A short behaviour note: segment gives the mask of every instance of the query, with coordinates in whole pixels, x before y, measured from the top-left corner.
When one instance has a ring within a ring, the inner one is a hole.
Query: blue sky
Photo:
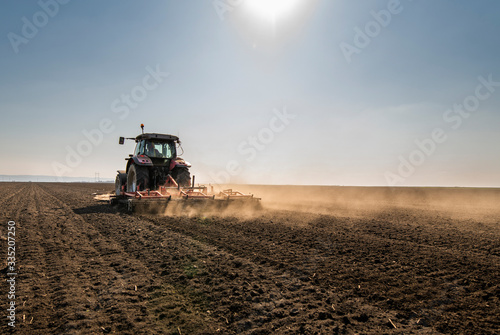
[[[185,159],[193,164],[192,171],[200,182],[227,181],[249,183],[348,185],[500,186],[500,85],[500,3],[496,1],[455,1],[407,0],[365,1],[289,0],[296,5],[283,14],[265,7],[257,12],[250,0],[234,1],[77,1],[42,0],[38,1],[3,1],[0,13],[0,94],[2,174],[23,174],[92,177],[96,171],[103,177],[113,178],[116,170],[125,168],[124,158],[133,150],[133,141],[119,147],[118,136],[137,136],[142,122],[148,132],[171,133],[182,137]],[[468,103],[470,112],[448,112],[454,105]],[[370,40],[366,46],[355,45],[358,30]],[[435,129],[442,130],[444,141],[437,141],[431,137]],[[355,47],[358,51],[346,59],[344,45]],[[131,106],[124,102],[123,96],[139,97]],[[84,133],[102,134],[90,142]],[[80,159],[68,160],[69,152],[76,152]],[[385,13],[390,13],[390,20],[376,21]],[[98,128],[102,121],[109,126],[105,133]],[[152,72],[160,73],[158,81],[151,77]],[[277,115],[292,115],[283,121]],[[483,99],[476,98],[477,86]]]

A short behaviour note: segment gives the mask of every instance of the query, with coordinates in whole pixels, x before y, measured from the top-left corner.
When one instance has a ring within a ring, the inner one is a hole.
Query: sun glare
[[[274,22],[280,19],[285,18],[292,15],[293,11],[298,7],[300,0],[246,0],[245,3],[249,11],[256,15]]]

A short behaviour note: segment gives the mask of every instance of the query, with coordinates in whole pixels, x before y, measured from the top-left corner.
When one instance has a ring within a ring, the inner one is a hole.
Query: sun
[[[289,40],[303,27],[308,18],[310,18],[319,0],[226,0],[230,2],[238,3],[238,10],[234,11],[233,17],[232,21],[241,33],[250,40],[250,45],[254,49],[258,48],[264,50],[265,45],[271,48],[276,47]]]
[[[244,3],[247,8],[247,10],[255,15],[273,22],[283,19],[292,15],[294,11],[298,6],[301,0],[245,0]]]

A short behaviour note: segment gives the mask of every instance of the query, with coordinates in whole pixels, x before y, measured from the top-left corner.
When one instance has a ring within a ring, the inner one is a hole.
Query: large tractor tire
[[[146,190],[149,186],[149,172],[147,168],[142,166],[138,166],[133,163],[129,168],[127,176],[127,192],[133,192]]]
[[[121,196],[124,190],[122,189],[123,185],[126,185],[127,181],[127,174],[124,173],[124,170],[123,173],[121,172],[118,173],[115,180],[115,192],[116,196]]]
[[[175,167],[172,171],[172,176],[173,178],[177,183],[180,187],[189,187],[191,182],[191,178],[189,170],[187,167]]]

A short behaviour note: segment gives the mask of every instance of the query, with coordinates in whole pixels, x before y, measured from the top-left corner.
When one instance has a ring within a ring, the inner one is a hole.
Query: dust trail
[[[224,189],[231,188],[247,194],[251,193],[262,199],[261,206],[255,206],[255,203],[236,202],[229,204],[223,201],[207,202],[198,202],[194,201],[182,202],[171,201],[166,208],[158,208],[152,211],[157,214],[164,215],[209,216],[234,216],[251,218],[260,215],[265,211],[287,211],[358,218],[363,217],[375,217],[380,214],[397,210],[401,210],[433,216],[440,216],[460,220],[474,220],[500,226],[500,189],[492,188],[447,188],[425,187],[355,187],[333,186],[302,186],[288,185],[284,186],[262,185],[214,185],[215,194]],[[94,194],[94,199],[101,201],[107,201],[112,193]]]
[[[312,213],[351,217],[363,217],[376,215],[380,213],[395,210],[408,210],[425,213],[431,215],[440,215],[462,220],[471,219],[494,223],[500,223],[500,189],[492,188],[449,188],[427,187],[355,187],[333,186],[297,186],[291,185],[283,186],[261,185],[224,185],[245,192],[250,192],[261,198],[263,207],[267,209],[296,211]]]
[[[186,216],[190,217],[197,216],[207,217],[220,216],[235,216],[245,218],[250,218],[258,215],[262,212],[262,208],[259,202],[253,201],[234,200],[234,201],[217,200],[201,201],[184,201],[170,201],[161,215],[170,216]]]

